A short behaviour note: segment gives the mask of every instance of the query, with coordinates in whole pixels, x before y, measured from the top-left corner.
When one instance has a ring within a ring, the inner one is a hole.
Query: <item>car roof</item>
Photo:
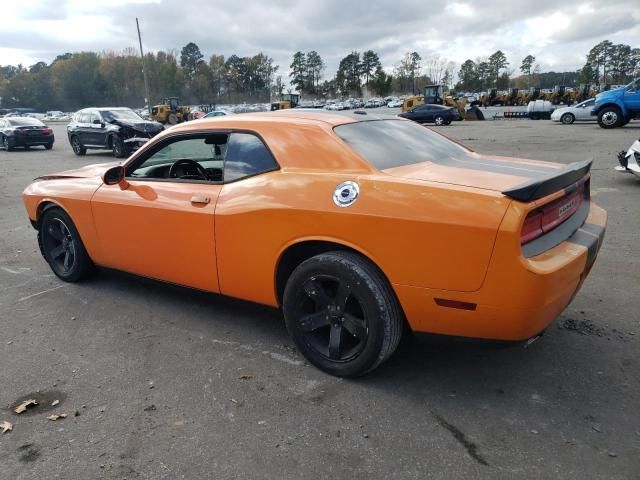
[[[80,110],[79,111],[79,112],[90,111],[88,110],[95,111],[107,111],[128,110],[132,110],[131,108],[127,107],[87,107]]]
[[[295,124],[311,124],[322,125],[330,127],[357,122],[377,120],[397,120],[404,121],[394,116],[370,114],[369,112],[353,113],[357,111],[344,112],[324,111],[319,111],[316,109],[288,109],[271,112],[241,113],[243,114],[204,118],[195,121],[182,123],[173,128],[177,130],[190,130],[202,128],[203,125],[220,126],[225,123],[237,125],[239,123],[254,123],[271,122]]]

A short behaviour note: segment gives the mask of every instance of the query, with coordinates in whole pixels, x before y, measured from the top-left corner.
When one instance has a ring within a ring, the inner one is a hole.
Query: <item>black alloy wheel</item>
[[[62,210],[58,208],[52,208],[44,212],[39,232],[39,240],[41,244],[43,255],[53,271],[60,278],[69,282],[75,282],[85,277],[90,271],[93,266],[76,229],[69,216]]]
[[[2,139],[2,148],[6,151],[8,152],[13,151],[14,147],[11,146],[9,140],[6,136],[3,136]]]
[[[335,251],[318,255],[305,261],[296,268],[290,277],[285,288],[283,306],[287,327],[298,348],[312,364],[333,375],[350,377],[364,374],[374,369],[391,355],[398,345],[403,325],[403,316],[395,295],[383,274],[365,258],[355,253]]]
[[[71,145],[73,150],[76,155],[81,156],[85,155],[86,153],[86,147],[83,146],[80,141],[79,137],[76,135],[71,138]]]
[[[122,158],[126,156],[126,148],[122,139],[117,135],[112,136],[112,147],[113,155],[117,158]]]

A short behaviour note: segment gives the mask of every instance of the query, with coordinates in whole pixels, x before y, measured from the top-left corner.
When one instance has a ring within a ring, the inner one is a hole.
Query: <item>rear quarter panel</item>
[[[274,281],[278,259],[288,246],[306,240],[326,240],[349,246],[366,255],[381,268],[393,284],[397,284],[462,291],[473,291],[480,288],[486,273],[498,229],[509,202],[496,193],[469,188],[425,182],[399,180],[384,174],[335,174],[294,169],[287,169],[266,174],[223,186],[216,210],[216,235],[219,276],[222,293],[273,305],[277,304]],[[332,196],[337,185],[345,180],[356,180],[360,186],[360,197],[351,207],[341,208],[334,204]]]

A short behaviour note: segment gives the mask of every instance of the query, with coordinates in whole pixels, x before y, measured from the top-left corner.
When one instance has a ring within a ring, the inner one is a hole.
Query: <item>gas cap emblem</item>
[[[357,199],[359,195],[359,187],[357,183],[352,181],[347,181],[340,184],[336,187],[333,195],[333,199],[335,204],[340,207],[347,207],[353,204]]]

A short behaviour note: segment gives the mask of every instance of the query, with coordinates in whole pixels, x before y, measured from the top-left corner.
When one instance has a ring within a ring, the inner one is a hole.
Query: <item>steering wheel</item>
[[[194,167],[197,171],[199,176],[204,180],[209,180],[209,177],[206,171],[202,165],[195,161],[190,159],[180,159],[175,162],[171,165],[169,172],[169,178],[178,178],[177,173],[178,167],[188,165]]]

